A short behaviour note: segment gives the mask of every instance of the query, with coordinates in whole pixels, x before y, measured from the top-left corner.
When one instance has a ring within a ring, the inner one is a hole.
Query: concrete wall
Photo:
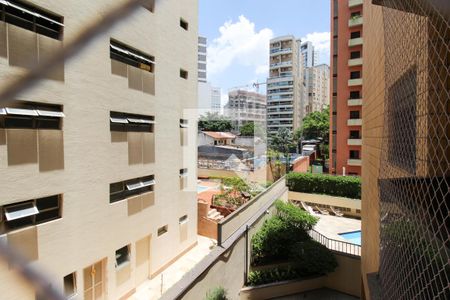
[[[359,279],[360,259],[335,253],[335,256],[339,265],[335,271],[325,276],[308,279],[287,281],[262,285],[254,287],[246,287],[241,290],[240,295],[240,300],[254,300],[271,299],[277,297],[281,297],[300,293],[322,288],[329,288],[340,292],[358,297],[360,297],[361,291],[361,287]]]
[[[364,81],[363,94],[365,98],[363,109],[363,134],[362,159],[363,163],[362,172],[362,222],[361,226],[362,234],[362,253],[361,257],[362,273],[362,280],[364,285],[365,295],[365,299],[370,299],[368,291],[367,274],[378,271],[379,263],[379,244],[380,240],[379,233],[379,198],[378,183],[383,130],[384,122],[384,90],[385,86],[384,77],[384,68],[385,64],[384,53],[384,47],[385,43],[384,38],[382,8],[374,5],[368,0],[364,0],[365,13],[364,20],[365,24],[364,29],[364,36],[371,37],[364,40],[364,55],[363,78]]]
[[[206,270],[192,283],[184,294],[179,298],[193,300],[204,299],[208,291],[220,286],[225,288],[228,293],[228,298],[235,300],[240,299],[239,293],[245,282],[245,272],[250,268],[250,257],[246,262],[246,252],[250,250],[250,244],[251,238],[261,227],[266,219],[271,217],[275,209],[273,206],[268,209],[269,213],[263,213],[250,228],[248,232],[248,239],[246,239],[245,232],[237,238],[235,242],[231,245],[229,249],[212,262]],[[274,190],[270,192],[271,198],[266,200],[272,201],[278,198],[287,201],[287,191],[281,196],[277,195],[278,190]],[[281,182],[284,184],[284,180]]]
[[[352,199],[348,198],[331,196],[327,195],[314,194],[302,193],[289,191],[289,200],[294,201],[300,201],[320,204],[323,205],[327,205],[339,208],[346,208],[351,210],[349,211],[343,211],[345,215],[359,217],[361,217],[361,208],[362,202],[358,199]]]
[[[36,248],[37,259],[31,264],[43,267],[54,280],[54,287],[63,287],[63,276],[76,271],[78,299],[83,299],[84,277],[90,275],[89,271],[83,275],[85,268],[99,261],[103,262],[104,295],[111,299],[117,299],[131,291],[144,279],[157,272],[175,257],[195,243],[197,230],[196,174],[196,118],[184,116],[184,109],[197,107],[197,0],[167,0],[157,1],[154,13],[140,7],[133,16],[119,23],[110,31],[95,38],[79,56],[64,65],[64,81],[43,79],[34,89],[22,94],[18,100],[22,100],[63,105],[65,115],[63,127],[64,167],[43,171],[35,161],[11,165],[7,163],[10,153],[0,137],[0,206],[55,194],[63,194],[62,219],[31,227],[38,246],[30,248],[30,239],[15,239],[12,234],[7,238],[23,250]],[[110,131],[110,110],[155,116],[155,163],[129,164],[128,141],[115,142]],[[111,74],[110,37],[155,56],[155,96],[128,88],[128,79]],[[30,2],[64,17],[64,45],[87,24],[102,17],[112,7],[125,1],[113,0],[82,1],[78,0],[34,0]],[[127,200],[109,204],[109,184],[115,182],[144,176],[155,174],[154,204],[129,217]],[[18,285],[19,280],[5,263],[0,263],[0,294],[2,299],[15,300],[35,299],[34,292]],[[25,69],[10,65],[7,60],[0,56],[0,89],[11,80],[24,73]],[[131,259],[126,271],[115,271],[115,250],[130,244]],[[189,118],[190,129],[195,130],[187,146],[181,147],[180,140],[179,118]],[[180,168],[189,168],[188,189],[180,190],[178,178]],[[189,218],[187,229],[179,224],[179,218],[187,214]],[[179,77],[180,68],[190,71],[187,81]],[[158,237],[157,229],[168,224],[168,233]],[[188,32],[179,26],[180,17],[189,22]],[[19,59],[27,59],[26,52]],[[24,34],[37,35],[28,31]]]

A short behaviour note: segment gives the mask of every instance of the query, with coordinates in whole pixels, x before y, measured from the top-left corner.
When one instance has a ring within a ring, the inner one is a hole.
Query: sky
[[[268,76],[269,42],[271,38],[284,35],[292,35],[305,41],[310,40],[319,52],[319,63],[329,63],[330,33],[330,0],[324,0],[199,0],[199,35],[207,37],[208,41],[208,81],[222,89],[222,105],[226,104],[228,91],[236,87],[250,86],[255,82],[265,82]],[[265,93],[265,86],[261,86],[260,92]]]

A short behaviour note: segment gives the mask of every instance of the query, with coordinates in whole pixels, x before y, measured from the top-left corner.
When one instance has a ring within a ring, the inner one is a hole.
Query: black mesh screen
[[[443,15],[441,10],[432,5],[432,1],[410,0],[373,1],[383,6],[383,18],[385,34],[385,125],[382,149],[380,177],[380,267],[379,271],[382,299],[450,299],[449,284],[450,272],[449,261],[450,257],[449,180],[450,153],[449,149],[450,65],[450,24],[449,17]]]

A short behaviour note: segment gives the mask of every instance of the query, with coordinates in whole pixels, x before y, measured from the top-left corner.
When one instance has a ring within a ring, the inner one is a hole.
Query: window
[[[113,112],[113,110],[110,114],[110,131],[135,132],[154,132],[154,127],[155,121],[153,116],[140,115],[134,114],[130,114],[118,112]]]
[[[206,70],[206,64],[204,63],[198,63],[198,69],[201,70]]]
[[[10,1],[1,0],[0,3],[0,19],[5,22],[37,33],[54,39],[61,40],[62,38],[64,25],[62,17],[48,12],[34,6],[18,0]]]
[[[179,218],[179,222],[180,226],[182,224],[184,224],[188,222],[188,217],[189,216],[185,215]]]
[[[124,44],[117,41],[110,39],[110,58],[121,62],[134,67],[153,73],[154,71],[154,57],[132,48]]]
[[[206,53],[207,52],[207,48],[204,46],[198,46],[198,52],[202,53]]]
[[[65,296],[70,297],[76,294],[76,272],[75,272],[65,276],[63,280],[64,282],[64,292]]]
[[[130,261],[130,245],[127,245],[115,251],[115,267],[118,268],[128,264]]]
[[[350,119],[360,119],[360,111],[350,111]]]
[[[360,79],[361,77],[361,72],[359,71],[354,71],[350,73],[350,79]]]
[[[181,27],[187,31],[188,30],[188,26],[189,26],[188,22],[181,18],[180,19],[180,27]]]
[[[110,184],[110,203],[118,202],[127,198],[133,196],[153,191],[155,183],[154,174],[149,176],[123,181]]]
[[[186,177],[188,174],[188,169],[186,168],[182,168],[184,169],[180,169],[179,173],[180,177]]]
[[[350,99],[359,99],[361,98],[360,91],[351,91],[350,94]]]
[[[29,129],[62,129],[62,118],[66,116],[62,111],[62,107],[58,105],[36,104],[27,102],[16,106],[17,107],[10,107],[0,108],[0,128],[16,128]]]
[[[151,12],[155,12],[154,11],[155,0],[148,0],[143,4],[142,5],[142,6]]]
[[[188,122],[188,120],[186,119],[180,119],[180,128],[187,128],[189,127]]]
[[[350,149],[349,154],[350,159],[360,159],[360,154],[358,150],[351,150]]]
[[[361,52],[359,51],[352,51],[350,54],[351,59],[356,59],[361,57]]]
[[[352,12],[351,14],[351,18],[357,18],[361,16],[361,12],[359,11],[355,11],[357,12]]]
[[[180,77],[184,79],[188,79],[188,71],[181,69],[180,70]]]
[[[157,229],[159,230],[157,232],[158,236],[160,236],[166,233],[167,233],[168,229],[168,225],[166,225]]]
[[[351,39],[360,38],[361,36],[361,32],[359,31],[354,31],[356,32],[351,32]]]
[[[350,139],[360,139],[360,131],[358,130],[351,130],[350,133]]]
[[[0,234],[6,233],[12,230],[24,227],[43,223],[60,218],[61,216],[61,196],[59,195],[52,196],[36,199],[21,202],[7,205],[0,207],[0,211],[1,215],[0,220]]]

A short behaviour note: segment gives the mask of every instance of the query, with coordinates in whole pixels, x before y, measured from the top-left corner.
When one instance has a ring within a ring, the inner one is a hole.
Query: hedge
[[[361,181],[360,177],[352,176],[336,176],[319,174],[303,173],[298,173],[292,172],[287,175],[287,185],[290,191],[306,193],[321,194],[357,199],[361,199]]]

